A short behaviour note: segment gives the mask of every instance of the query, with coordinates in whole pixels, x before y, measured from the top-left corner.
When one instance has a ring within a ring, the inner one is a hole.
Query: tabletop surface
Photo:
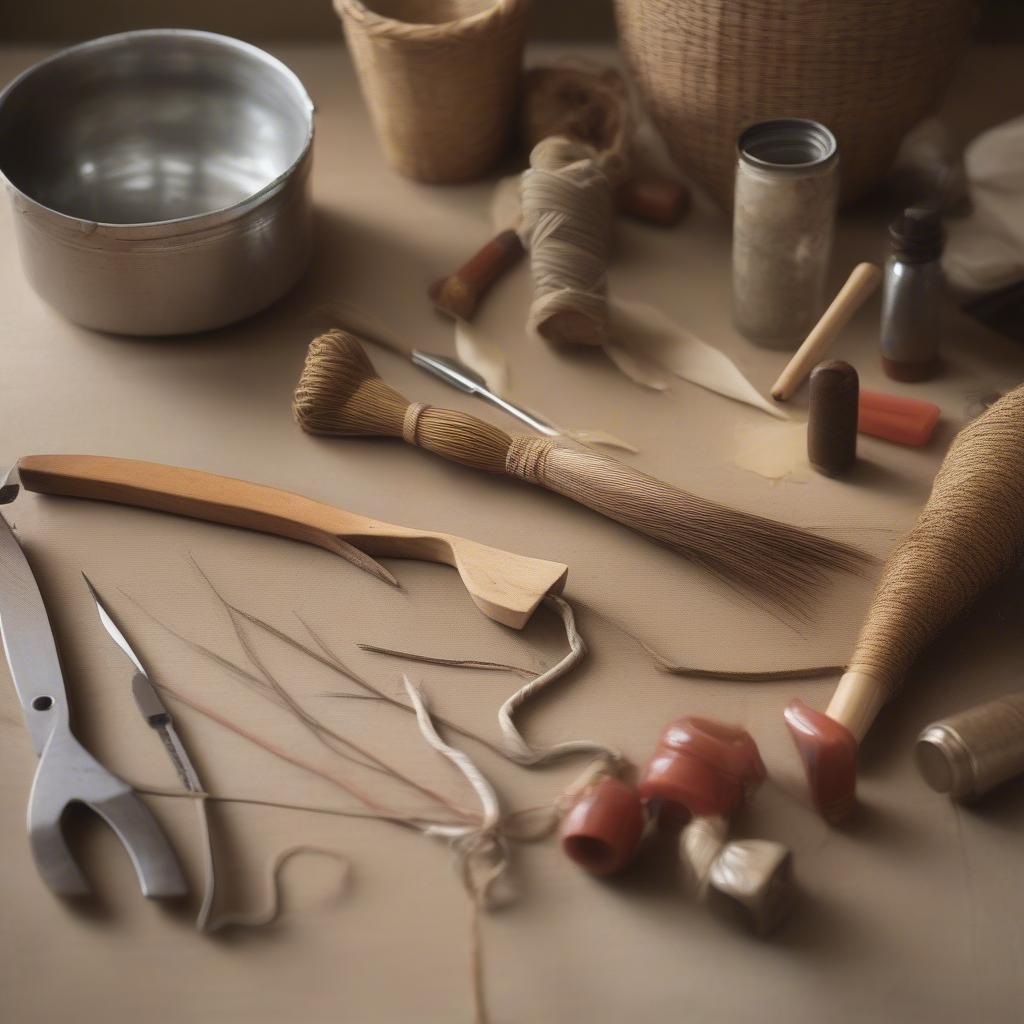
[[[287,298],[252,320],[199,337],[139,340],[94,333],[65,322],[35,296],[21,275],[8,202],[0,205],[0,463],[33,453],[96,453],[188,466],[275,485],[387,521],[450,532],[571,566],[566,591],[590,650],[584,664],[521,717],[525,734],[539,742],[596,738],[643,764],[665,722],[685,712],[712,715],[751,729],[771,777],[735,825],[736,834],[777,839],[793,848],[801,897],[790,921],[769,941],[753,939],[686,896],[671,836],[654,843],[634,869],[610,884],[582,875],[549,841],[513,844],[509,901],[482,921],[487,999],[493,1021],[828,1020],[1018,1021],[1024,1017],[1024,889],[1020,886],[1021,788],[1013,785],[975,809],[958,808],[923,785],[911,762],[913,738],[933,718],[1020,687],[1024,587],[1018,575],[997,586],[918,663],[903,695],[884,710],[863,750],[860,813],[847,828],[831,828],[813,813],[780,710],[794,694],[824,708],[835,677],[769,684],[690,679],[661,672],[629,632],[678,662],[726,670],[843,664],[862,620],[872,580],[837,581],[808,621],[795,622],[735,593],[664,549],[556,496],[449,464],[397,442],[309,438],[292,421],[289,402],[309,342],[343,305],[373,314],[423,349],[452,352],[452,327],[429,309],[424,290],[486,237],[493,179],[466,187],[430,188],[400,179],[383,164],[343,49],[329,46],[276,50],[301,76],[316,104],[316,248],[307,277]],[[441,656],[504,662],[537,672],[565,647],[559,621],[543,610],[518,634],[480,616],[448,567],[389,559],[403,589],[393,590],[331,554],[306,545],[145,511],[27,494],[6,510],[33,564],[56,631],[79,739],[110,768],[140,788],[174,788],[173,767],[132,703],[130,665],[102,630],[80,574],[84,569],[118,614],[155,679],[290,755],[288,763],[179,700],[170,705],[209,792],[223,796],[351,810],[350,783],[403,812],[422,813],[424,800],[342,758],[198,645],[253,670],[252,656],[310,711],[452,801],[473,807],[465,780],[423,742],[411,718],[386,703],[339,698],[352,684],[250,621],[231,617],[219,597],[310,645],[305,621],[343,661],[394,695],[406,670],[445,716],[495,742],[497,706],[523,681],[514,673],[437,667],[370,654],[360,642]],[[281,870],[282,917],[270,927],[201,936],[193,927],[202,863],[193,809],[184,799],[146,797],[185,863],[194,897],[177,908],[143,900],[115,836],[88,817],[70,822],[74,848],[97,893],[79,906],[55,900],[34,871],[22,822],[36,762],[12,686],[0,684],[0,891],[0,1017],[6,1021],[426,1022],[470,1019],[469,906],[443,842],[386,823],[231,801],[210,806],[221,912],[257,912],[268,900],[270,862],[296,843],[336,853],[294,856]],[[943,377],[927,385],[899,385],[884,378],[877,359],[878,297],[857,315],[833,351],[858,366],[863,386],[933,399],[944,411],[937,437],[921,451],[862,437],[858,469],[839,481],[807,473],[773,481],[736,463],[751,434],[781,429],[765,414],[680,381],[663,395],[635,387],[600,357],[558,354],[524,336],[530,277],[521,265],[481,310],[479,331],[509,352],[512,395],[567,425],[611,430],[640,448],[631,464],[707,496],[848,540],[882,556],[913,522],[949,440],[985,397],[1019,383],[1024,367],[1021,349],[960,317],[949,318]],[[740,338],[729,323],[729,220],[700,200],[682,226],[668,231],[617,223],[610,286],[615,295],[651,303],[729,355],[765,394],[785,360]],[[970,54],[946,106],[961,136],[992,123],[1020,89],[1020,51],[992,47]],[[473,740],[461,740],[511,811],[548,806],[583,767],[578,761],[533,771],[514,766]],[[859,259],[883,259],[886,209],[870,202],[843,214],[831,273],[835,288]],[[509,421],[389,354],[370,353],[383,376],[413,398]],[[0,49],[0,80],[7,80],[44,52]],[[795,421],[807,415],[804,394],[791,403]]]

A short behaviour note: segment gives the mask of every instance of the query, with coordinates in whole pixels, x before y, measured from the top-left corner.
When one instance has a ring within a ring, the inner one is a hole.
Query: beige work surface
[[[795,694],[823,708],[835,679],[769,684],[699,681],[663,674],[634,642],[587,610],[579,618],[591,651],[581,668],[522,717],[526,735],[542,743],[586,736],[618,747],[642,765],[665,722],[686,712],[714,715],[750,728],[771,775],[735,832],[791,845],[802,895],[791,920],[771,941],[757,941],[688,900],[670,839],[655,843],[631,872],[611,883],[591,880],[563,858],[553,841],[513,847],[514,900],[483,922],[487,994],[494,1021],[979,1021],[1002,1024],[1024,1019],[1021,788],[1014,785],[976,809],[959,809],[922,785],[910,760],[914,736],[932,718],[1021,686],[1024,591],[1019,577],[997,588],[920,663],[903,698],[884,711],[863,750],[860,815],[845,829],[830,828],[813,813],[780,711]],[[396,442],[308,438],[292,421],[288,403],[311,336],[331,320],[318,307],[344,301],[376,313],[423,348],[450,352],[453,330],[427,307],[424,289],[486,236],[490,184],[434,189],[400,180],[383,165],[341,46],[282,50],[318,104],[314,182],[319,240],[307,280],[280,305],[239,326],[198,337],[140,341],[91,333],[66,323],[37,299],[20,274],[7,201],[0,210],[0,462],[30,453],[91,452],[185,465],[277,485],[390,521],[466,534],[495,546],[569,563],[568,597],[618,620],[665,654],[694,665],[752,669],[841,662],[847,657],[870,595],[870,581],[839,583],[807,622],[793,623],[714,582],[673,554],[555,496],[455,467]],[[268,930],[204,936],[193,930],[201,868],[193,810],[184,800],[148,798],[186,865],[194,896],[177,909],[143,900],[119,842],[99,823],[76,823],[73,843],[96,888],[95,900],[77,908],[57,901],[35,874],[23,824],[35,760],[5,668],[0,671],[0,1019],[6,1022],[448,1022],[470,1018],[468,905],[443,843],[382,823],[230,803],[212,808],[222,910],[253,911],[266,902],[268,861],[296,842],[334,849],[349,859],[342,890],[337,862],[310,855],[291,860],[282,874],[283,917]],[[148,617],[241,663],[246,657],[224,611],[189,560],[201,566],[228,600],[299,636],[301,614],[348,663],[396,694],[406,668],[443,714],[495,740],[497,706],[522,680],[510,674],[419,666],[358,651],[360,642],[540,667],[562,650],[558,622],[544,611],[519,635],[477,614],[450,568],[390,561],[404,589],[395,591],[328,553],[295,543],[116,506],[24,495],[8,510],[40,581],[62,653],[78,736],[106,765],[137,785],[176,786],[172,766],[131,702],[129,665],[101,628],[79,573],[84,568],[116,609],[155,677],[392,806],[423,814],[427,803],[332,755],[284,713]],[[681,382],[661,396],[631,385],[598,356],[560,356],[523,337],[529,286],[525,265],[497,289],[478,323],[510,352],[513,394],[564,423],[618,432],[642,449],[633,464],[719,500],[848,539],[882,555],[912,523],[947,444],[977,399],[1024,377],[1024,352],[980,329],[951,320],[945,377],[914,389],[884,380],[876,362],[877,297],[845,333],[834,354],[856,362],[865,386],[936,399],[944,410],[939,434],[925,451],[861,439],[861,465],[846,479],[767,480],[734,464],[738,434],[777,427],[766,415]],[[730,354],[764,393],[784,361],[741,340],[728,323],[729,226],[722,214],[700,204],[678,231],[617,224],[612,290],[654,304]],[[264,635],[249,633],[258,654],[309,710],[467,807],[473,796],[449,764],[425,747],[410,716],[389,706],[328,696],[352,685]],[[357,805],[332,783],[283,762],[184,706],[171,706],[208,789],[220,794],[339,807]],[[974,52],[949,105],[959,131],[998,119],[1021,97],[1020,50]],[[509,811],[550,803],[582,765],[526,771],[465,740]],[[868,206],[843,216],[834,268],[836,284],[857,259],[883,257],[885,212]],[[413,397],[508,421],[387,354],[372,353],[383,374]],[[0,53],[0,79],[7,79],[42,53]]]

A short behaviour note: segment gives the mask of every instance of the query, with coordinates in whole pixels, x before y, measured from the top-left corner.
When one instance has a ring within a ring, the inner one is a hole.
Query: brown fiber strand
[[[606,456],[560,446],[546,438],[511,436],[468,413],[423,406],[411,425],[405,421],[411,402],[380,379],[357,339],[344,331],[332,331],[313,339],[294,397],[293,412],[298,423],[309,433],[348,436],[400,436],[421,448],[475,469],[511,475],[561,494],[666,545],[730,583],[764,596],[790,611],[806,614],[812,606],[813,594],[825,584],[831,571],[859,572],[872,560],[868,555],[848,545],[784,524],[725,506],[667,484]]]
[[[521,667],[503,663],[470,658],[446,658],[411,652],[369,644],[358,644],[358,649],[371,653],[407,660],[454,668],[507,672],[525,678],[534,678],[538,672]]]
[[[352,796],[371,810],[384,814],[388,814],[385,808],[340,777],[298,757],[265,740],[210,708],[188,697],[180,691],[162,682],[158,688],[181,703],[239,736],[260,747],[269,753],[336,786]]]
[[[961,430],[951,445],[916,525],[886,561],[850,664],[850,672],[865,672],[894,693],[918,654],[989,585],[1019,563],[1024,552],[1024,386],[1019,386],[990,407],[985,414]]]
[[[331,728],[301,707],[251,652],[251,647],[233,622],[236,633],[243,648],[263,674],[264,678],[257,676],[206,647],[183,636],[154,616],[130,595],[125,595],[156,624],[194,651],[210,659],[233,674],[261,696],[292,714],[323,745],[335,755],[362,768],[380,773],[414,789],[456,815],[465,817],[465,813],[440,794],[418,783],[381,758]],[[217,596],[225,605],[230,615],[237,614],[247,618],[247,613],[227,604],[200,567],[193,560],[193,564]],[[360,755],[355,756],[335,746],[332,739]]]
[[[763,670],[746,670],[691,666],[677,662],[660,653],[636,633],[613,616],[599,610],[592,605],[574,596],[575,605],[605,622],[637,644],[664,672],[699,679],[715,679],[740,682],[768,682],[818,678],[823,676],[840,674],[846,668],[842,665],[825,665]]]

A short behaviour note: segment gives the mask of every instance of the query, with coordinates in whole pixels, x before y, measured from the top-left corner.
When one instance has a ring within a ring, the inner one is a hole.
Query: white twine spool
[[[519,231],[524,245],[530,252],[534,294],[528,320],[528,331],[553,343],[603,346],[609,339],[610,330],[607,297],[607,264],[613,208],[612,186],[597,153],[591,146],[562,137],[551,137],[540,142],[530,154],[531,167],[521,177],[522,222]]]

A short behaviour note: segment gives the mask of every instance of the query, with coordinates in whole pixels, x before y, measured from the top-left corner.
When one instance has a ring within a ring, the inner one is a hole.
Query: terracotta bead
[[[640,794],[646,800],[659,800],[664,814],[685,822],[692,816],[731,815],[743,801],[747,794],[764,780],[766,772],[753,738],[745,730],[696,716],[687,716],[672,723],[666,728],[640,783]]]
[[[569,857],[592,874],[602,876],[614,874],[626,866],[633,858],[639,846],[645,826],[645,813],[637,788],[617,778],[607,777],[585,792],[565,817],[561,829],[562,848]]]

